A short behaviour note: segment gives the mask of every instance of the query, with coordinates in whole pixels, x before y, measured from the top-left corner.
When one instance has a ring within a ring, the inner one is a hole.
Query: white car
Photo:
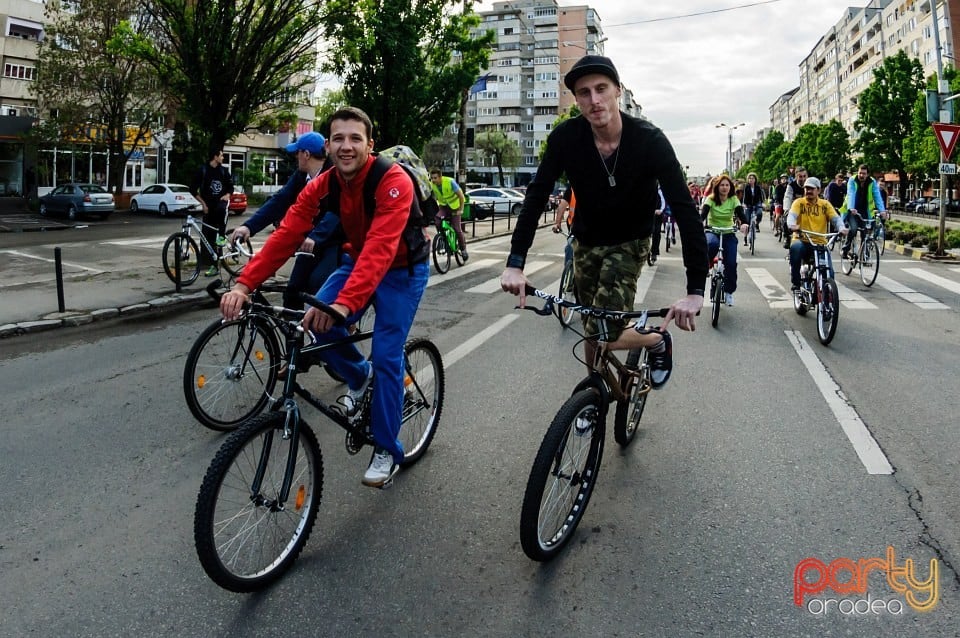
[[[519,215],[525,197],[519,192],[509,188],[491,187],[486,187],[467,191],[470,201],[493,204],[495,214],[506,214]]]
[[[179,184],[155,184],[144,189],[131,198],[130,210],[133,214],[142,211],[157,211],[162,217],[170,213],[185,214],[198,213],[202,211],[202,206],[199,201],[192,196],[187,186]]]

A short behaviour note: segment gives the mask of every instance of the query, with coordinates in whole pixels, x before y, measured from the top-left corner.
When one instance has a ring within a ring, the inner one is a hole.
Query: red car
[[[239,215],[245,212],[247,208],[247,195],[241,191],[235,191],[230,196],[230,200],[228,206],[228,210],[230,214]]]

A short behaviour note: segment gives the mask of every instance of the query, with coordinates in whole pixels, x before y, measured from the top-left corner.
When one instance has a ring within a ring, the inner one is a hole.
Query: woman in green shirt
[[[700,217],[706,221],[707,233],[708,263],[712,262],[722,244],[724,265],[724,285],[725,301],[728,306],[734,306],[733,294],[737,287],[737,251],[738,243],[734,229],[738,226],[744,234],[747,230],[747,219],[740,201],[734,194],[734,184],[729,176],[721,175],[717,179],[710,195],[703,200]]]

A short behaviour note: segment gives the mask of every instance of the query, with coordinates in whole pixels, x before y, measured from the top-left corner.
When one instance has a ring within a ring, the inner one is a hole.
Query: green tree
[[[463,94],[474,82],[487,63],[493,31],[475,39],[470,33],[481,25],[479,17],[470,10],[457,15],[449,10],[457,3],[452,0],[328,0],[323,5],[323,33],[330,44],[323,68],[343,78],[346,102],[367,112],[374,124],[377,147],[386,147],[401,143],[421,152],[424,143],[454,121],[460,108]]]
[[[834,119],[826,124],[818,126],[816,142],[815,141],[817,161],[819,166],[822,170],[821,174],[828,179],[842,171],[846,171],[851,165],[851,159],[850,155],[851,147],[849,136],[839,120]]]
[[[343,89],[325,89],[321,94],[315,106],[314,130],[322,133],[326,136],[329,132],[328,127],[329,120],[333,113],[347,104]]]
[[[476,135],[475,142],[476,149],[485,156],[493,159],[498,171],[499,185],[504,186],[504,168],[511,169],[516,168],[519,164],[522,153],[517,142],[509,138],[504,132],[497,130],[480,133]]]
[[[940,160],[940,149],[931,125],[927,119],[925,95],[920,94],[914,104],[912,116],[912,129],[909,136],[904,140],[903,149],[904,164],[906,171],[916,178],[930,178],[938,174],[938,167]],[[952,67],[947,66],[944,70],[944,79],[948,81],[950,93],[955,94],[960,91],[960,74]],[[937,90],[937,79],[934,74],[927,79],[926,89]],[[905,194],[905,183],[901,193],[902,198]],[[956,114],[951,121],[957,122]]]
[[[572,104],[565,112],[560,114],[554,121],[552,124],[551,130],[555,129],[559,124],[566,120],[577,116],[581,114],[579,107],[575,104]],[[546,148],[546,139],[544,139],[540,145],[537,156],[538,162],[542,161],[543,155]]]
[[[905,185],[907,178],[904,160],[904,142],[913,130],[913,111],[924,86],[922,68],[918,59],[908,56],[903,50],[894,55],[887,57],[874,72],[874,80],[860,95],[858,106],[859,111],[855,127],[859,134],[853,148],[861,153],[863,162],[875,169],[891,169],[898,173],[900,185]]]
[[[756,147],[751,162],[754,166],[751,170],[756,173],[762,182],[767,183],[773,181],[777,177],[779,168],[775,163],[774,159],[777,148],[784,143],[784,136],[782,132],[775,130],[765,136]]]
[[[45,36],[38,44],[37,78],[32,86],[45,123],[38,136],[45,141],[63,144],[65,140],[82,143],[103,144],[108,148],[110,176],[108,180],[117,194],[122,191],[124,169],[130,153],[145,145],[152,127],[159,119],[163,104],[156,76],[141,60],[108,49],[106,43],[126,19],[142,25],[147,16],[138,0],[100,0],[67,4],[54,1],[47,4],[45,12],[48,21]]]
[[[206,152],[216,149],[246,130],[264,125],[273,128],[290,122],[294,107],[307,99],[297,94],[308,85],[316,62],[316,44],[320,20],[320,5],[312,0],[151,0],[144,4],[154,20],[143,29],[132,24],[110,43],[113,47],[136,53],[158,72],[167,93],[176,103],[180,115],[190,123],[191,144],[195,160]]]
[[[807,168],[809,175],[814,176],[823,176],[823,171],[817,155],[818,126],[812,123],[808,123],[801,126],[792,142],[792,147],[791,158],[794,165],[801,165]]]

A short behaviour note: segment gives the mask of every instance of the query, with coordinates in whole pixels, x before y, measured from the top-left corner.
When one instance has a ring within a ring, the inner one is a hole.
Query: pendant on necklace
[[[608,180],[609,184],[612,188],[616,186],[616,181],[614,175],[610,174],[609,176],[608,174]]]

